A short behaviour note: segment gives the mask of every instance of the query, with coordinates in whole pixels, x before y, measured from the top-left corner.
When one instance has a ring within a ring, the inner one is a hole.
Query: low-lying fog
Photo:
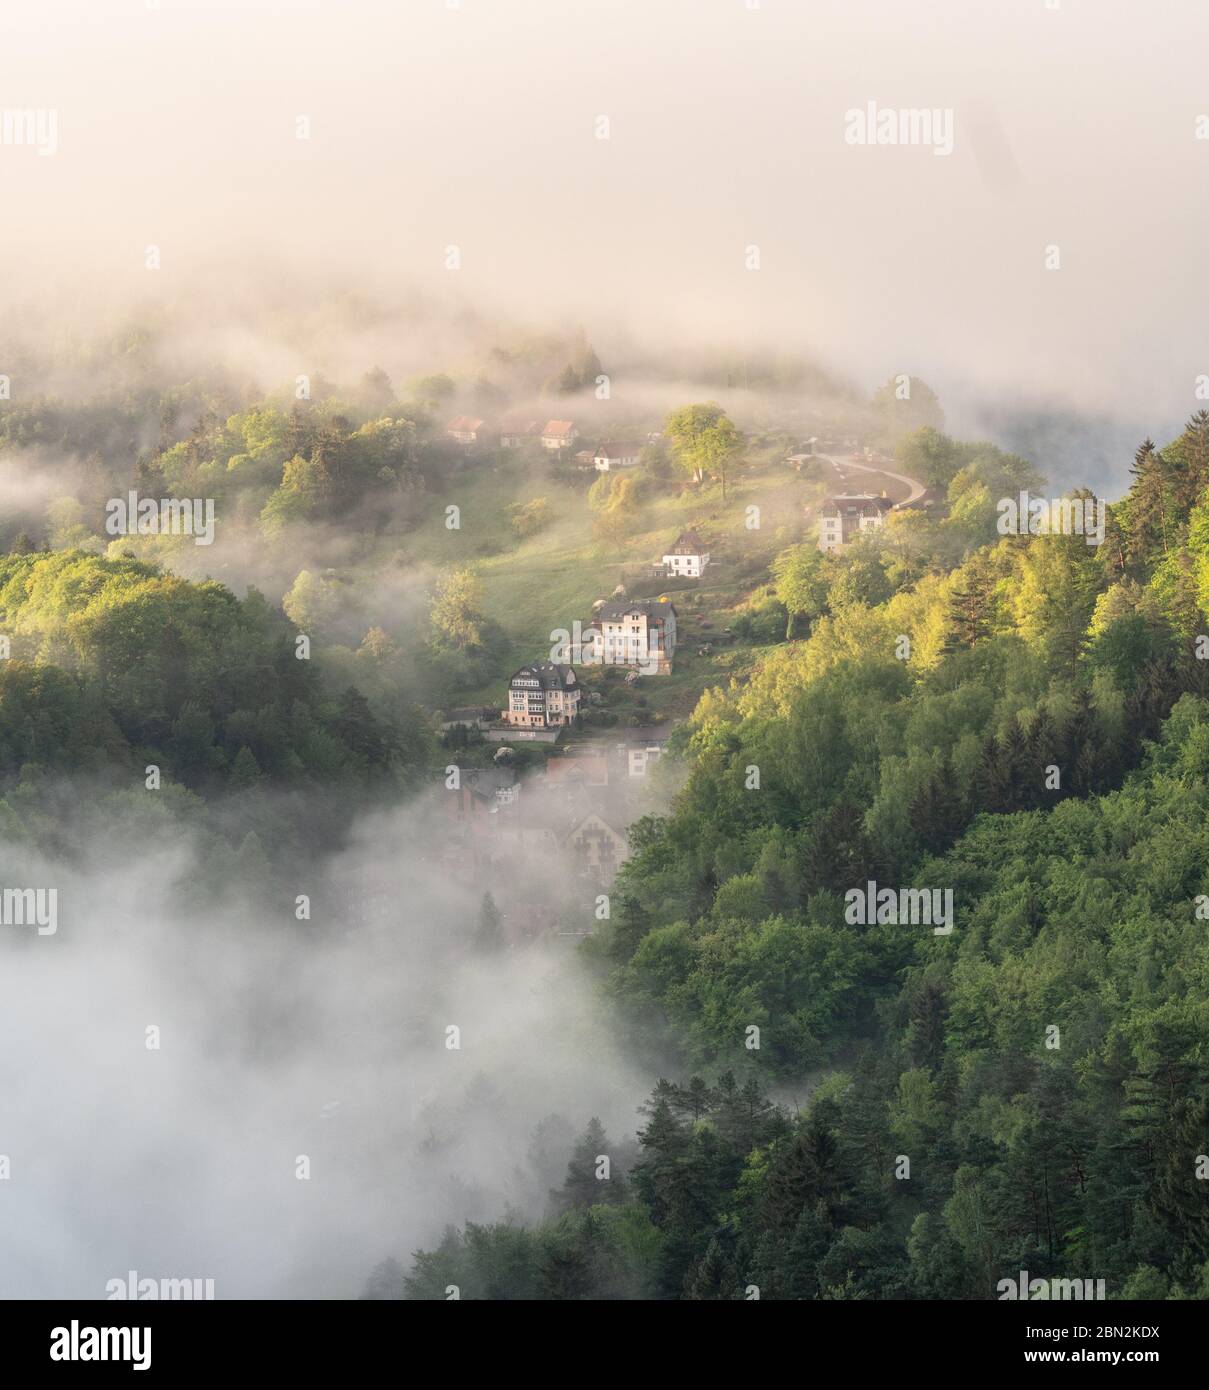
[[[39,936],[36,926],[0,927],[0,1153],[9,1156],[11,1177],[0,1185],[4,1229],[0,1297],[102,1297],[113,1278],[214,1278],[216,1297],[356,1297],[374,1263],[437,1242],[446,1223],[542,1213],[549,1188],[561,1185],[572,1141],[596,1114],[617,1143],[633,1134],[636,1106],[654,1081],[627,1066],[567,943],[480,955],[472,944],[483,889],[429,857],[438,791],[409,808],[363,819],[350,850],[284,884],[279,899],[253,903],[209,876],[192,843],[91,828],[83,857],[68,873],[7,844],[0,853],[0,883],[57,887],[57,931]],[[534,1165],[529,1151],[534,1128],[553,1114],[562,1117],[565,1144],[552,1143]],[[301,892],[312,898],[312,922],[296,922],[294,898]],[[545,858],[523,869],[534,876],[560,872]],[[460,1049],[446,1047],[449,1026],[460,1029]],[[309,1158],[310,1179],[295,1176],[300,1155]]]

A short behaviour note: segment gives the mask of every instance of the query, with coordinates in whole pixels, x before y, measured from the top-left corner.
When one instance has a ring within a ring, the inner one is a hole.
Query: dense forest
[[[892,536],[862,556],[883,589],[872,601],[794,584],[809,635],[773,648],[748,680],[707,693],[681,736],[690,775],[671,812],[631,828],[636,853],[616,886],[621,907],[584,948],[636,1047],[650,1054],[670,1047],[681,1060],[681,1080],[658,1082],[631,1136],[607,1137],[593,1121],[572,1147],[552,1129],[534,1136],[533,1165],[556,1174],[544,1222],[466,1225],[410,1262],[386,1261],[373,1272],[366,1297],[595,1298],[986,1299],[1017,1274],[1105,1279],[1110,1298],[1209,1298],[1209,942],[1209,642],[1209,414],[1199,412],[1172,444],[1139,448],[1128,495],[1110,509],[1103,545],[1075,536],[1007,536],[946,567],[922,525],[905,571]],[[846,921],[845,893],[870,881],[953,890],[956,930]],[[960,475],[961,447],[932,432],[906,441],[905,455],[931,454],[938,485]],[[785,576],[819,564],[810,542],[780,566]]]
[[[1200,411],[1172,443],[1139,448],[1127,497],[1109,507],[1102,544],[1081,535],[997,535],[997,499],[1046,486],[1033,465],[988,444],[953,440],[925,387],[906,422],[875,396],[868,418],[942,506],[906,513],[834,558],[800,533],[755,567],[734,628],[753,664],[706,690],[670,742],[686,776],[668,811],[637,820],[609,913],[579,952],[634,1059],[675,1058],[675,1080],[658,1080],[629,1133],[608,1135],[592,1117],[551,1115],[532,1136],[528,1176],[550,1194],[545,1217],[451,1226],[441,1244],[381,1262],[366,1283],[366,1298],[731,1299],[986,1299],[1016,1274],[1104,1279],[1113,1298],[1209,1298],[1209,789],[1209,414]],[[148,833],[188,826],[220,881],[262,894],[291,862],[332,851],[366,809],[405,802],[434,781],[457,740],[439,743],[438,699],[509,673],[473,567],[446,567],[388,633],[364,595],[388,579],[450,478],[472,491],[495,468],[450,447],[436,421],[458,401],[497,405],[488,382],[419,378],[400,399],[381,371],[341,395],[317,377],[301,403],[219,379],[166,391],[125,385],[72,408],[44,398],[0,414],[0,451],[33,473],[69,456],[77,471],[51,494],[39,522],[8,520],[0,566],[0,838],[71,860],[101,823]],[[632,477],[599,479],[587,492],[598,562],[639,513],[638,498],[727,491],[747,440],[717,405],[674,411]],[[104,535],[103,499],[130,486],[152,496],[215,497],[226,528],[287,578],[273,595],[182,572],[197,560],[182,536]],[[954,930],[848,918],[845,896],[872,883],[952,892]],[[550,525],[545,496],[514,504],[475,553],[519,547]],[[360,538],[369,579],[287,563],[333,533]],[[583,390],[600,362],[580,346],[544,362],[555,394]],[[152,773],[166,793],[152,802],[139,793]],[[760,445],[783,455],[789,437],[771,433]],[[137,437],[150,411],[159,436]]]

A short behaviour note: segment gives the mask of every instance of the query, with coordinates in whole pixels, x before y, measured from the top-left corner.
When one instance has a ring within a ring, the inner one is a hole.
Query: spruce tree
[[[487,892],[483,896],[478,917],[474,939],[475,948],[480,952],[486,954],[502,951],[507,943],[503,925],[503,917],[491,893]]]

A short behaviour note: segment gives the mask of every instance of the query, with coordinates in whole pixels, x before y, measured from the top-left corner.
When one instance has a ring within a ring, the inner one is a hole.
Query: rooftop
[[[569,665],[555,663],[547,660],[529,663],[517,670],[510,679],[510,684],[523,679],[537,680],[543,689],[560,689],[573,687],[578,684],[573,667]]]
[[[646,599],[642,600],[622,600],[608,601],[602,604],[595,614],[596,618],[614,621],[631,615],[647,617],[648,621],[665,619],[669,615],[674,615],[675,611],[672,601],[665,599]]]
[[[850,517],[878,515],[894,508],[894,503],[886,496],[874,494],[857,494],[855,495],[839,495],[828,498],[820,505],[820,513],[825,514],[842,514]]]
[[[666,553],[681,555],[700,555],[705,553],[706,547],[704,542],[697,532],[689,530],[681,533],[671,549]]]

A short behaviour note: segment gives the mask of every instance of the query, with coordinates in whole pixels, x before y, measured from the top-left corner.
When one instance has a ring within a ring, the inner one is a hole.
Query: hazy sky
[[[1196,140],[1196,117],[1209,114],[1203,59],[1209,16],[1204,0],[1058,0],[807,0],[617,0],[323,0],[1,0],[0,104],[58,112],[58,152],[0,145],[6,204],[0,238],[11,290],[86,278],[111,292],[149,288],[143,248],[161,247],[156,293],[169,294],[217,266],[234,279],[261,264],[502,306],[538,322],[583,322],[598,340],[621,328],[659,344],[711,338],[806,349],[870,387],[893,371],[919,371],[947,400],[1009,400],[1018,389],[1082,409],[1178,418],[1195,408],[1194,377],[1209,370],[1204,235],[1209,201],[1209,140]],[[873,100],[881,106],[953,109],[954,151],[846,144],[844,112]],[[1061,270],[1045,270],[1046,246],[1060,248]],[[448,245],[460,248],[461,270],[443,268]],[[760,247],[760,270],[745,269],[747,246]],[[310,139],[296,139],[297,116],[310,118]],[[598,116],[609,117],[609,140],[596,139]]]

